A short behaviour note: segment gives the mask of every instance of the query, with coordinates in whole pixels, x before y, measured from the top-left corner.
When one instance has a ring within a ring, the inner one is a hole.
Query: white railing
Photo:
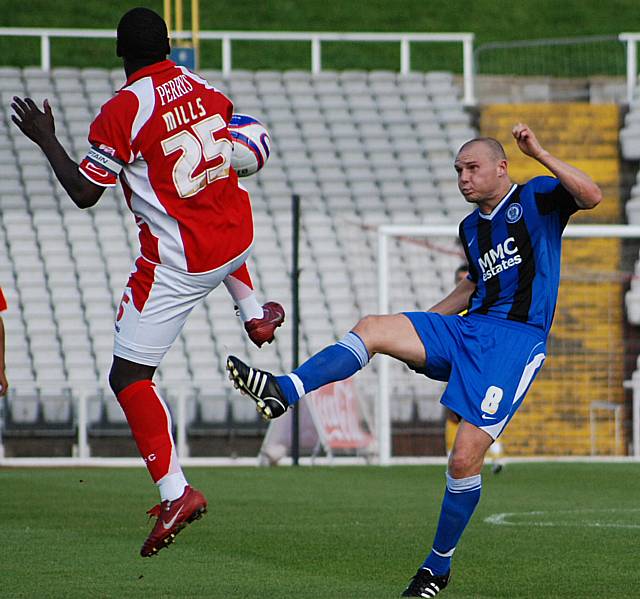
[[[626,61],[626,76],[627,98],[627,103],[631,104],[634,97],[634,92],[637,82],[638,71],[637,70],[637,44],[640,39],[640,33],[621,33],[619,36],[619,40],[627,44]]]
[[[405,75],[411,71],[411,43],[461,43],[463,52],[464,103],[473,106],[476,102],[474,84],[474,59],[473,55],[474,33],[365,33],[305,32],[249,32],[227,31],[201,31],[199,37],[203,40],[219,40],[222,45],[222,71],[226,75],[232,71],[232,41],[298,41],[309,42],[311,47],[311,72],[316,73],[322,72],[322,42],[387,42],[400,44],[400,72]],[[43,70],[51,70],[51,54],[50,43],[52,38],[72,38],[109,39],[115,38],[115,31],[102,29],[34,28],[0,28],[0,36],[23,37],[40,37],[40,65]],[[638,73],[637,44],[640,39],[640,33],[625,33],[619,34],[618,39],[627,45],[626,66],[627,103],[632,103]],[[191,35],[187,32],[172,32],[172,39],[189,39]]]
[[[315,74],[322,72],[322,42],[380,42],[400,44],[400,74],[408,74],[411,70],[411,43],[462,43],[464,101],[465,105],[475,105],[473,45],[475,35],[471,33],[347,33],[325,32],[257,32],[221,31],[200,31],[199,40],[216,40],[222,43],[222,71],[226,76],[233,71],[232,56],[232,41],[286,41],[309,42],[311,54],[311,71]],[[115,30],[96,29],[0,28],[0,36],[27,37],[40,37],[40,65],[43,70],[51,70],[51,52],[50,43],[52,38],[83,38],[104,39],[115,38]],[[173,32],[170,36],[174,39],[190,39],[189,32]]]
[[[91,386],[86,388],[80,388],[68,389],[73,413],[73,424],[76,429],[76,435],[74,441],[73,458],[80,460],[88,460],[91,456],[89,437],[90,422],[89,417],[89,398],[104,390]],[[175,396],[175,400],[172,404],[172,423],[176,428],[175,441],[178,454],[185,457],[189,457],[189,447],[187,435],[187,400],[189,396],[194,396],[197,390],[196,388],[190,388],[187,382],[179,386],[183,390]],[[0,461],[5,456],[2,435],[4,414],[2,402],[0,402]],[[60,381],[55,381],[56,388],[64,388],[65,384]],[[107,396],[109,401],[116,402],[116,398],[108,393]],[[40,394],[45,392],[44,388],[39,390]]]

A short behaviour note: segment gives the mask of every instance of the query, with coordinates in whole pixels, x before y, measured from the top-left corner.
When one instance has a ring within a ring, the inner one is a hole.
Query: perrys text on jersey
[[[156,90],[161,101],[162,106],[175,100],[187,94],[193,90],[193,86],[186,75],[182,74],[156,87]]]

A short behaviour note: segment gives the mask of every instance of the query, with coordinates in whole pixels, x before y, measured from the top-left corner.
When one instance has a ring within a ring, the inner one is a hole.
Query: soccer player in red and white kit
[[[170,49],[166,24],[158,14],[146,8],[134,8],[121,17],[117,31],[117,55],[123,58],[127,82],[103,107],[89,128],[90,149],[80,165],[73,161],[56,138],[52,110],[47,100],[41,112],[31,99],[14,97],[12,119],[25,135],[41,147],[61,184],[78,207],[87,208],[96,204],[106,187],[115,186],[119,176],[128,206],[134,214],[139,230],[140,249],[116,315],[114,353],[109,382],[126,416],[137,446],[160,492],[161,503],[148,512],[157,518],[153,529],[141,548],[142,557],[151,556],[172,542],[179,531],[206,511],[207,502],[203,494],[188,485],[176,456],[169,413],[152,380],[157,366],[178,336],[190,311],[223,281],[238,306],[250,339],[259,346],[274,339],[274,331],[284,321],[284,309],[274,302],[259,306],[245,262],[251,250],[254,232],[250,200],[230,165],[232,142],[227,126],[234,110],[231,101],[202,78],[166,59]]]

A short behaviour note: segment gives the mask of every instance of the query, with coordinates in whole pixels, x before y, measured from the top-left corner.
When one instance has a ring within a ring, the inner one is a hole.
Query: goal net
[[[633,409],[634,386],[640,387],[640,373],[636,374],[639,351],[640,296],[636,283],[640,242],[640,227],[569,225],[564,234],[561,282],[553,327],[547,345],[547,360],[517,414],[501,438],[506,456],[618,456],[639,453],[637,415]],[[378,229],[379,312],[386,313],[427,309],[453,289],[455,269],[466,260],[457,238],[457,226],[418,226],[382,225]],[[385,464],[391,457],[415,453],[417,447],[423,455],[443,455],[444,412],[438,401],[445,385],[409,373],[405,366],[389,358],[380,358],[377,369],[376,429],[379,439],[380,461]]]

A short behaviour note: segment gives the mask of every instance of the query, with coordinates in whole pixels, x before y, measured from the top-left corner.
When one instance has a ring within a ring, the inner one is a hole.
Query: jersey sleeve
[[[0,312],[6,311],[7,309],[7,303],[5,297],[3,293],[2,288],[0,288]]]
[[[552,213],[557,213],[564,227],[568,221],[571,215],[578,211],[579,207],[576,203],[574,198],[567,189],[563,187],[559,179],[552,177],[537,177],[530,182],[534,185],[534,190],[537,206],[541,215],[548,215]]]
[[[131,148],[131,131],[138,107],[138,101],[134,94],[125,91],[119,93],[104,105],[90,127],[88,139],[90,144],[90,149],[79,166],[80,172],[92,182],[100,186],[109,187],[116,185],[118,176],[124,166],[133,160],[133,154]]]

